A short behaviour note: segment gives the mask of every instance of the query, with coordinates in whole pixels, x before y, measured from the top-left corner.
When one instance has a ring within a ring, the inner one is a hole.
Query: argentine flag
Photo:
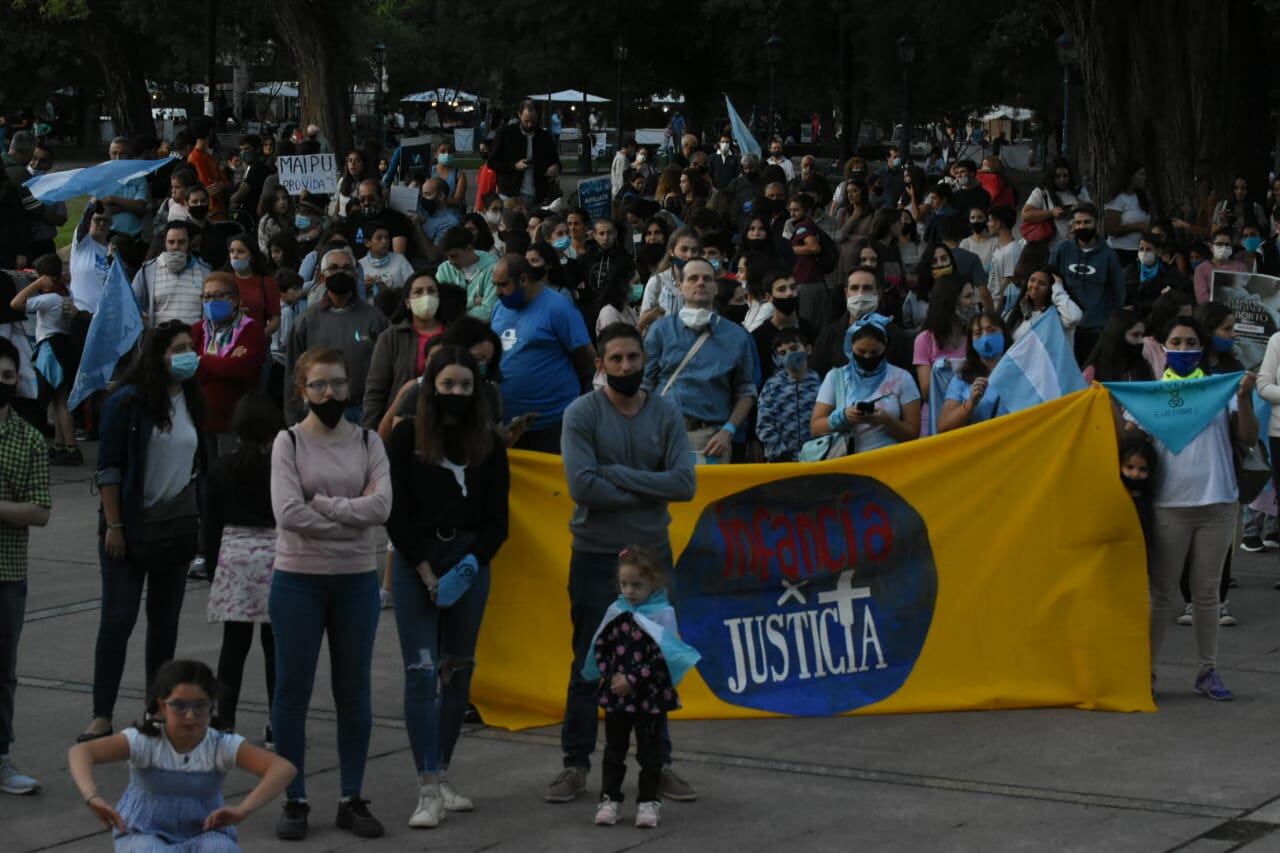
[[[1017,412],[1083,389],[1087,386],[1064,333],[1060,318],[1055,308],[1049,307],[1032,325],[1030,332],[1008,350],[990,374],[987,393],[997,395],[1000,401],[998,414]]]
[[[747,126],[735,109],[727,95],[725,96],[727,112],[729,118],[734,139],[740,150],[742,156],[750,154],[760,157],[762,153],[761,147],[754,138]]]
[[[98,308],[90,323],[79,368],[69,396],[68,405],[73,409],[92,393],[107,387],[117,364],[132,348],[143,330],[141,315],[122,263],[117,256],[113,261],[109,270]]]
[[[50,173],[33,177],[24,183],[36,199],[47,204],[86,195],[99,197],[113,194],[119,190],[120,186],[135,178],[146,176],[176,159],[172,156],[155,160],[123,160],[107,161],[94,166]]]

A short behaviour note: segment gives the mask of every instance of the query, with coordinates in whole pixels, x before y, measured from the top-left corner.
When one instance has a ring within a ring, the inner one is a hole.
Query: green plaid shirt
[[[22,503],[30,502],[42,507],[51,507],[47,448],[41,433],[11,410],[0,428],[0,500]],[[0,581],[23,581],[27,574],[29,528],[0,522]]]

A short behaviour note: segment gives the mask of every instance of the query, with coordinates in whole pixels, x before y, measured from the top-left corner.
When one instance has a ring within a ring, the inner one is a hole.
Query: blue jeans
[[[24,620],[27,591],[27,580],[0,582],[0,756],[7,755],[14,740],[13,722],[17,681],[16,676],[17,649]]]
[[[598,682],[584,680],[581,671],[588,655],[592,654],[592,639],[610,605],[618,598],[617,555],[581,552],[575,549],[572,553],[569,580],[570,614],[573,627],[573,658],[561,735],[564,767],[590,768],[590,757],[595,749],[598,732]],[[671,743],[665,715],[661,733],[661,758],[663,767],[671,763]],[[671,560],[669,552],[663,559],[663,568],[668,578],[671,592]]]
[[[460,733],[468,702],[476,645],[490,586],[490,567],[486,564],[481,567],[472,585],[462,597],[449,608],[440,608],[431,599],[415,568],[409,565],[400,553],[396,551],[392,569],[392,589],[398,635],[405,667],[404,720],[418,773],[435,773],[449,766]],[[450,567],[432,562],[434,570],[442,576]]]
[[[336,575],[312,575],[278,570],[273,573],[268,609],[276,648],[276,689],[270,713],[278,754],[295,764],[298,772],[286,791],[289,799],[305,799],[306,722],[322,638],[327,634],[330,656],[332,690],[336,709],[341,796],[356,797],[361,791],[372,725],[370,670],[380,608],[378,574],[374,571]]]
[[[101,612],[94,659],[93,717],[112,718],[127,654],[127,645],[138,616],[144,584],[147,591],[146,607],[147,627],[145,654],[146,685],[149,689],[160,666],[173,658],[176,646],[179,618],[185,594],[187,564],[168,565],[146,564],[126,556],[120,560],[105,553],[104,538],[98,540],[102,583]]]

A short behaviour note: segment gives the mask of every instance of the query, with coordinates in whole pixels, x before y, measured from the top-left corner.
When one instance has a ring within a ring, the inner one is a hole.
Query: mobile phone
[[[858,401],[855,405],[857,411],[862,414],[867,415],[874,414],[875,410],[875,406],[874,402],[868,401]]]

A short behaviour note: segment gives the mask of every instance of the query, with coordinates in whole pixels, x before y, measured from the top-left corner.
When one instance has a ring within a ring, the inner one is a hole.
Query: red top
[[[475,211],[484,213],[483,200],[484,196],[497,190],[497,175],[487,162],[478,169],[475,200]]]
[[[280,316],[280,297],[277,284],[272,277],[259,275],[255,273],[247,278],[235,277],[239,292],[240,301],[248,316],[258,324],[259,328],[265,330],[268,320]]]
[[[199,181],[207,190],[223,179],[216,160],[210,153],[193,147],[188,156],[188,162],[195,168]],[[214,194],[210,191],[210,212],[217,212],[224,209],[222,194]]]
[[[216,433],[229,433],[233,411],[240,398],[258,384],[267,354],[265,336],[255,321],[249,318],[224,355],[206,353],[206,323],[202,321],[191,327],[193,349],[200,357],[197,375],[206,402],[205,431]],[[244,352],[236,356],[237,350],[242,347]]]
[[[989,172],[979,172],[977,176],[979,182],[982,187],[991,196],[991,207],[1002,205],[1015,208],[1015,194],[1012,185],[1001,175]]]
[[[420,376],[425,373],[426,353],[433,341],[441,336],[445,331],[444,326],[441,326],[431,332],[424,335],[415,331],[417,342],[417,353],[415,367],[415,376]]]

